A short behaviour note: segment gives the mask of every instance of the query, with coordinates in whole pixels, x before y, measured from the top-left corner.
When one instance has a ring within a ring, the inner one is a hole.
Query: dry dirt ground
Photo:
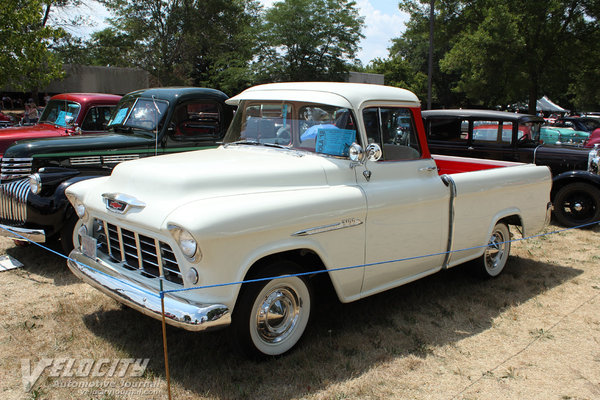
[[[498,279],[481,281],[464,268],[456,268],[364,300],[343,305],[331,300],[318,306],[309,329],[298,349],[287,356],[265,362],[252,362],[238,356],[230,348],[224,331],[200,334],[167,328],[168,349],[173,399],[596,399],[600,399],[600,226],[592,229],[570,231],[514,243],[508,267]],[[71,276],[63,259],[35,246],[17,248],[7,239],[0,239],[0,254],[5,253],[23,262],[24,268],[0,273],[0,399],[166,399],[167,393],[160,323],[122,306]],[[142,377],[106,372],[111,363],[123,359],[150,359]],[[30,392],[24,391],[23,376],[45,358],[56,360],[45,369]],[[55,361],[63,357],[85,375],[85,360],[101,364],[97,376],[65,376],[66,366]],[[548,232],[561,228],[550,226]]]

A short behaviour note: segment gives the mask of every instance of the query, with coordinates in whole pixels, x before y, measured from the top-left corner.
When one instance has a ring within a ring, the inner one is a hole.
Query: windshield
[[[168,105],[166,101],[154,99],[146,99],[138,98],[137,100],[132,99],[119,103],[111,119],[108,124],[108,127],[121,127],[151,131],[156,130],[161,127],[165,116]]]
[[[341,157],[348,157],[348,147],[357,140],[356,125],[350,109],[322,104],[299,102],[244,101],[240,105],[225,137],[224,143],[253,144],[282,147]]]
[[[73,124],[77,117],[81,108],[79,104],[71,101],[61,100],[51,100],[45,108],[39,121],[41,123],[46,123],[64,127],[66,127]]]

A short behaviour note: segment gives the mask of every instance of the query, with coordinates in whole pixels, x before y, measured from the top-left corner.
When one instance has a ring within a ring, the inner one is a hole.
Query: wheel
[[[562,225],[568,227],[573,227],[590,223],[596,221],[600,221],[600,190],[592,185],[581,182],[576,182],[562,187],[556,194],[554,198],[554,215],[557,221]]]
[[[77,216],[71,216],[67,221],[60,232],[60,248],[64,254],[68,256],[71,251],[74,247],[74,237],[77,233],[75,231],[75,227],[78,221]]]
[[[510,242],[510,233],[506,224],[502,223],[497,223],[494,228],[489,239],[488,244],[483,254],[475,265],[480,276],[487,278],[493,278],[498,276],[503,270],[507,262],[510,252],[511,243]]]
[[[312,293],[308,282],[305,277],[293,276],[246,284],[242,287],[232,317],[232,323],[230,329],[233,343],[242,353],[253,358],[258,358],[281,355],[290,350],[296,345],[302,336],[308,323],[311,311]],[[258,277],[271,277],[289,275],[301,271],[296,264],[286,261],[282,261],[273,264],[262,270]]]

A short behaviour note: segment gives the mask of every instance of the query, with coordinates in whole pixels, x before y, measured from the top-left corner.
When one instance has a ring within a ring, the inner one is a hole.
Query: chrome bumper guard
[[[44,230],[34,229],[29,229],[21,228],[5,225],[0,225],[0,236],[9,238],[14,240],[25,241],[29,241],[38,243],[42,243],[46,242],[46,236]]]
[[[78,250],[74,250],[69,254],[68,267],[77,277],[116,300],[144,314],[162,321],[162,312],[161,301],[158,295],[149,295],[157,290],[144,287],[138,283],[132,281],[105,264],[101,259],[91,259]],[[192,331],[199,331],[216,329],[228,326],[231,321],[231,314],[227,306],[220,304],[205,304],[195,303],[172,294],[164,294],[165,321],[170,325]]]

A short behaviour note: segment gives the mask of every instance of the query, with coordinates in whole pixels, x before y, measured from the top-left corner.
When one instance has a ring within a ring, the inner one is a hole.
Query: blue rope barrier
[[[284,278],[312,275],[329,272],[334,272],[366,267],[369,267],[417,259],[443,255],[488,247],[488,244],[461,249],[404,258],[392,260],[327,269],[316,270],[307,272],[252,279],[234,282],[207,285],[184,288],[164,290],[159,290],[158,294],[149,291],[117,278],[71,258],[54,250],[28,239],[23,236],[4,227],[0,226],[3,229],[13,234],[50,252],[73,262],[83,267],[87,268],[108,278],[125,284],[150,296],[163,299],[165,294],[220,287],[245,284]],[[560,233],[571,230],[587,227],[598,224],[600,225],[600,222],[593,222],[569,228],[562,229],[521,238],[500,242],[497,244],[512,243]]]
[[[246,280],[242,281],[226,283],[216,284],[185,288],[165,290],[164,293],[172,293],[189,291],[194,290],[228,286],[265,281],[276,279],[280,279],[297,276],[302,276],[318,274],[328,272],[333,272],[359,268],[375,266],[417,259],[443,255],[476,249],[489,247],[487,243],[486,245],[476,246],[461,249],[429,254],[420,256],[415,256],[392,260],[336,268],[319,270],[294,274],[284,275]],[[595,222],[558,230],[552,232],[534,235],[523,238],[514,239],[502,242],[498,242],[498,244],[511,243],[559,233],[571,230],[585,227],[597,224],[600,224],[600,222]]]
[[[122,280],[118,278],[96,269],[90,266],[86,265],[63,254],[40,244],[41,243],[34,242],[18,233],[4,227],[0,226],[4,230],[9,232],[14,235],[23,239],[28,242],[33,244],[52,253],[75,263],[79,265],[102,275],[112,280],[126,284],[126,285],[142,292],[156,298],[162,298],[162,295],[158,295],[155,293],[144,289]]]

